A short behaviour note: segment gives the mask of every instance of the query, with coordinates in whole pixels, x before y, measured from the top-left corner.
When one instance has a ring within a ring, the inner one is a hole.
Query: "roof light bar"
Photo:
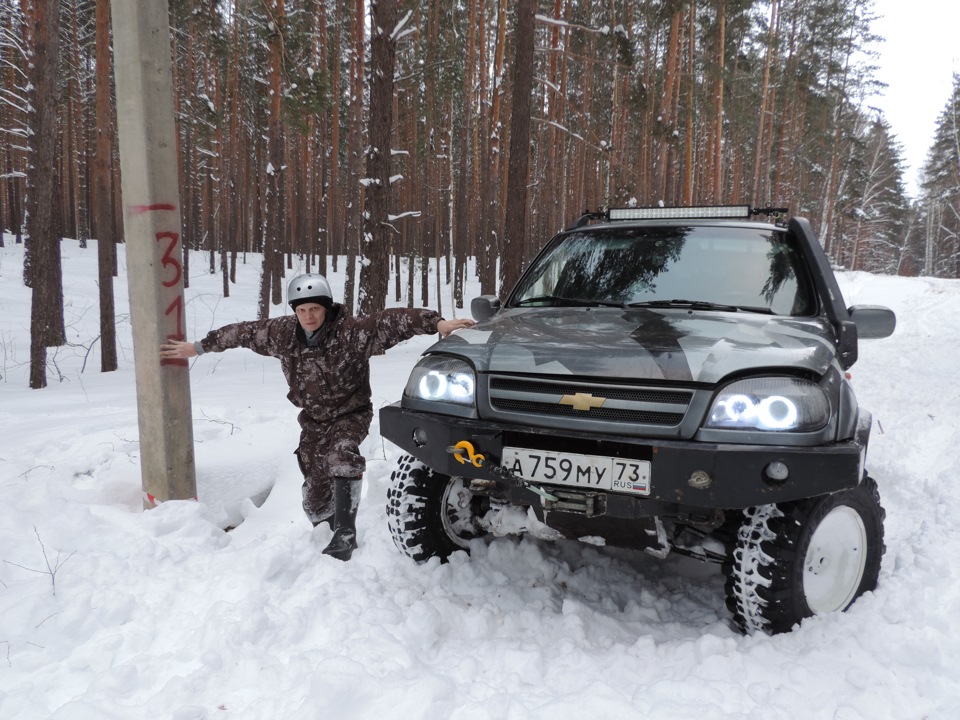
[[[752,209],[748,206],[702,206],[700,207],[667,207],[645,208],[610,208],[609,213],[610,220],[662,219],[711,218],[750,218]]]

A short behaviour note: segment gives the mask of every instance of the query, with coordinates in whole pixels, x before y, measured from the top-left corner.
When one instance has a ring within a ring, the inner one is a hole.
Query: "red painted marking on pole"
[[[132,214],[141,214],[146,212],[164,210],[171,211],[176,210],[175,204],[163,203],[158,204],[144,205],[136,205],[128,206]]]
[[[167,336],[167,340],[182,341],[186,340],[183,327],[183,296],[178,294],[166,309],[163,315],[168,316],[175,311],[176,315],[176,332]],[[162,358],[160,362],[161,366],[168,365],[173,365],[189,367],[188,359],[184,358]]]
[[[165,501],[159,499],[154,496],[150,493],[144,492],[144,495],[149,502],[153,505],[156,506],[160,504]],[[198,502],[198,496],[196,496],[187,499],[191,499]]]
[[[168,335],[168,339],[173,340],[181,341],[185,340],[183,324],[183,298],[179,293],[164,311],[164,316],[168,316],[175,312],[176,314],[176,333],[173,335]]]
[[[179,244],[179,233],[170,231],[156,233],[155,239],[159,242],[168,241],[161,259],[161,265],[164,270],[173,269],[173,276],[166,280],[161,280],[162,287],[171,288],[179,285],[183,276],[183,267],[179,258],[173,255]],[[183,296],[179,291],[164,311],[164,317],[175,316],[175,332],[166,336],[168,340],[184,341],[185,337],[184,327]],[[164,358],[160,361],[161,366],[169,365],[189,367],[188,361],[184,358]]]
[[[182,277],[182,266],[179,260],[171,255],[177,247],[179,241],[179,237],[178,233],[172,232],[160,232],[155,234],[158,242],[164,239],[170,240],[161,259],[161,264],[164,268],[173,267],[175,275],[173,279],[161,282],[164,287],[172,287],[178,284]]]

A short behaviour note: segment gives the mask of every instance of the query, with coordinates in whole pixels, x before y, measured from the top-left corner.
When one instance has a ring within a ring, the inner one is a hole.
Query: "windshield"
[[[801,316],[816,313],[809,279],[794,242],[786,232],[757,228],[704,226],[698,227],[619,228],[572,233],[560,236],[524,275],[510,299],[510,306],[614,305],[619,306],[682,306],[700,309],[739,310]]]

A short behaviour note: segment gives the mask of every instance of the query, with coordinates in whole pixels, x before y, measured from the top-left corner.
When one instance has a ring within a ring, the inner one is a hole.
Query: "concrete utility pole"
[[[188,364],[185,359],[160,360],[159,345],[169,339],[185,340],[185,317],[176,134],[173,112],[170,32],[167,0],[113,0],[112,15],[124,226],[127,251],[129,293],[135,357],[144,505],[147,509],[164,500],[197,498]]]

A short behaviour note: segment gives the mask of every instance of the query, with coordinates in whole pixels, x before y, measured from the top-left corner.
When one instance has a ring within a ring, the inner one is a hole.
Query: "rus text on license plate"
[[[504,446],[501,465],[527,480],[535,482],[646,495],[650,495],[651,462],[640,460],[529,449]]]

